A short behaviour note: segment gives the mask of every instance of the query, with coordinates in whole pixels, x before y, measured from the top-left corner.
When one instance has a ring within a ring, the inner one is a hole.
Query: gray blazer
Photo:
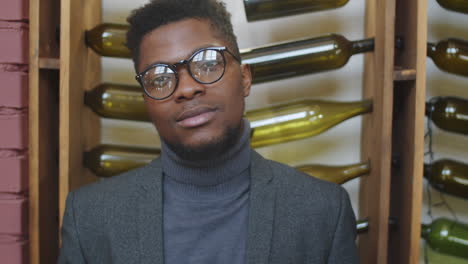
[[[286,264],[339,263],[348,264],[359,263],[355,243],[355,219],[346,191],[338,185],[318,180],[282,164],[267,160],[253,151],[251,165],[251,179],[246,264]],[[99,264],[112,263],[130,264],[163,263],[162,210],[162,172],[160,159],[156,159],[146,166],[100,182],[83,187],[68,194],[62,229],[62,246],[58,263],[95,263]]]

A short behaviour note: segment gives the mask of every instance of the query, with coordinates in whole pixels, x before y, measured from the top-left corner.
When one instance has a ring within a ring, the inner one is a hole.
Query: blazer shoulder
[[[85,185],[73,191],[74,201],[81,203],[86,203],[88,202],[92,204],[111,202],[116,202],[116,200],[123,200],[127,199],[132,195],[139,190],[139,188],[148,184],[153,184],[157,182],[162,173],[158,159],[149,164],[139,168],[108,178],[103,179],[91,184]]]

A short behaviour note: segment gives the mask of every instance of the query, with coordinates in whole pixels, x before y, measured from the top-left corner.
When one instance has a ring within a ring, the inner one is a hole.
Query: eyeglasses
[[[189,73],[194,80],[202,84],[211,84],[220,80],[224,75],[226,67],[226,59],[224,53],[225,52],[229,53],[234,59],[240,63],[241,60],[225,47],[207,47],[199,50],[192,54],[189,59],[180,61],[174,64],[157,63],[153,64],[144,70],[135,77],[143,88],[145,93],[151,98],[157,100],[166,99],[174,93],[178,85],[179,78],[178,75],[177,67],[181,65],[186,65]]]

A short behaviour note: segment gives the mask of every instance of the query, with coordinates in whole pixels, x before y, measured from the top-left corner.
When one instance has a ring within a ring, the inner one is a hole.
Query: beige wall
[[[345,6],[339,9],[251,23],[246,21],[242,0],[226,0],[227,5],[232,14],[232,19],[241,49],[248,48],[274,42],[283,41],[329,33],[339,33],[351,40],[363,39],[364,17],[364,0],[352,0]],[[291,79],[256,85],[252,88],[252,92],[247,101],[247,110],[305,97],[344,101],[361,99],[363,55],[355,55],[343,69]],[[359,162],[360,144],[360,118],[355,118],[345,122],[321,135],[309,139],[258,149],[266,157],[292,165],[311,163],[344,164]],[[135,122],[119,122],[103,119],[103,143],[116,143],[159,146],[157,135],[151,126]],[[468,39],[468,15],[458,14],[444,10],[433,0],[429,0],[429,39],[434,41],[451,36],[457,36]],[[468,78],[460,77],[444,73],[434,67],[433,62],[428,62],[428,95],[457,95],[468,98]],[[436,157],[453,157],[468,163],[468,137],[450,134],[435,129],[435,145]],[[136,84],[130,60],[103,58],[103,81]],[[103,21],[108,22],[124,23],[129,10],[147,2],[142,0],[133,1],[117,0],[103,0]],[[446,196],[447,200],[461,218],[468,222],[468,201]],[[344,185],[350,194],[356,214],[358,209],[359,180],[354,180]],[[135,126],[139,127],[145,136],[135,137],[128,133]],[[446,209],[438,208],[433,212],[436,216],[449,214]],[[434,200],[439,200],[439,195],[432,189]],[[428,220],[423,210],[424,220]]]

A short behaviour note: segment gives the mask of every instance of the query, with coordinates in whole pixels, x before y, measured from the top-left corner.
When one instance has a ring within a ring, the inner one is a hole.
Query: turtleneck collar
[[[219,157],[215,159],[199,162],[195,162],[183,159],[179,156],[162,140],[162,152],[161,156],[163,172],[168,177],[178,183],[201,187],[206,187],[219,185],[227,182],[246,171],[250,164],[251,153],[250,142],[250,125],[248,121],[244,119],[242,133],[237,143],[230,149]]]

